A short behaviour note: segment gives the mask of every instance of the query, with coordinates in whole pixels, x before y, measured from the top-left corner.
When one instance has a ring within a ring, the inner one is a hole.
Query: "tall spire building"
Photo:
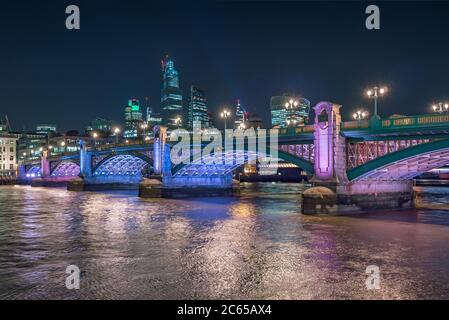
[[[182,119],[183,111],[183,100],[182,93],[179,87],[179,82],[178,71],[175,69],[173,60],[172,60],[167,56],[162,62],[162,84],[161,101],[163,124],[171,128],[175,128],[179,126],[178,119]]]
[[[241,105],[240,100],[238,100],[237,103],[235,114],[235,128],[238,129],[245,129],[246,127],[246,123],[248,119],[248,115],[244,108]]]

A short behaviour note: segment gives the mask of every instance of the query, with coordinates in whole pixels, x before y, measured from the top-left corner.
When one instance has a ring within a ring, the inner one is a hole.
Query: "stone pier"
[[[306,191],[302,196],[303,201],[302,210],[303,214],[336,214],[344,212],[371,210],[387,208],[393,208],[408,207],[412,205],[412,181],[391,181],[365,180],[349,181],[346,174],[347,169],[346,162],[346,140],[340,133],[341,125],[340,106],[329,102],[321,102],[315,106],[315,129],[314,138],[315,150],[314,175],[311,181],[314,187]]]

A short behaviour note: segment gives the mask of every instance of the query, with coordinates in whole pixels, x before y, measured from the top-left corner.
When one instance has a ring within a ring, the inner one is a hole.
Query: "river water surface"
[[[449,298],[449,212],[441,209],[414,209],[345,216],[304,216],[300,214],[300,194],[303,188],[300,184],[246,184],[240,198],[216,198],[141,200],[134,191],[98,193],[74,193],[59,189],[48,189],[17,186],[0,186],[0,299],[320,299],[412,299]],[[70,265],[77,265],[81,271],[81,289],[76,291],[65,289],[66,269]],[[367,290],[365,283],[367,278],[366,267],[374,264],[380,268],[380,290]],[[449,190],[446,196],[438,196],[438,203],[449,203]]]

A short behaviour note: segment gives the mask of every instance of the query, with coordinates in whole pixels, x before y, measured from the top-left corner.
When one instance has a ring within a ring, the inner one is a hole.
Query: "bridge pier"
[[[240,189],[238,181],[233,180],[232,175],[227,176],[207,177],[165,177],[161,180],[157,179],[143,179],[139,186],[139,197],[144,198],[169,198],[192,197],[232,196],[238,194]]]
[[[27,177],[27,171],[26,167],[23,163],[19,163],[18,168],[18,173],[17,178],[15,183],[19,185],[27,185],[31,184],[31,182]]]
[[[413,188],[412,181],[357,181],[359,182],[350,183],[337,187],[338,201],[338,205],[343,209],[351,209],[351,206],[358,210],[385,209],[390,209],[408,207],[412,207]]]
[[[325,101],[314,106],[316,117],[314,138],[315,150],[314,175],[311,181],[314,187],[305,191],[302,196],[302,213],[307,214],[335,214],[341,212],[356,211],[387,208],[398,208],[412,205],[412,181],[394,181],[365,180],[349,181],[346,172],[346,140],[340,133],[341,121],[340,106]]]
[[[48,158],[48,150],[43,150],[41,158],[40,177],[32,180],[31,182],[31,186],[34,187],[63,187],[67,185],[67,181],[61,181],[61,179],[51,177],[51,167],[50,162]]]

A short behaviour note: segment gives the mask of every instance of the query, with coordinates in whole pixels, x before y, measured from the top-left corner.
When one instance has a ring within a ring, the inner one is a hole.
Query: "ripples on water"
[[[288,184],[258,184],[244,186],[241,198],[212,198],[181,200],[141,200],[132,192],[88,193],[73,193],[60,189],[47,189],[24,187],[0,187],[0,299],[217,299],[224,298],[247,299],[402,299],[449,298],[449,211],[437,210],[413,210],[334,217],[301,215],[299,194],[303,186]],[[65,288],[65,268],[73,263],[81,268],[81,291],[70,291]],[[381,272],[381,290],[369,292],[365,286],[365,270],[368,265],[379,265]]]

